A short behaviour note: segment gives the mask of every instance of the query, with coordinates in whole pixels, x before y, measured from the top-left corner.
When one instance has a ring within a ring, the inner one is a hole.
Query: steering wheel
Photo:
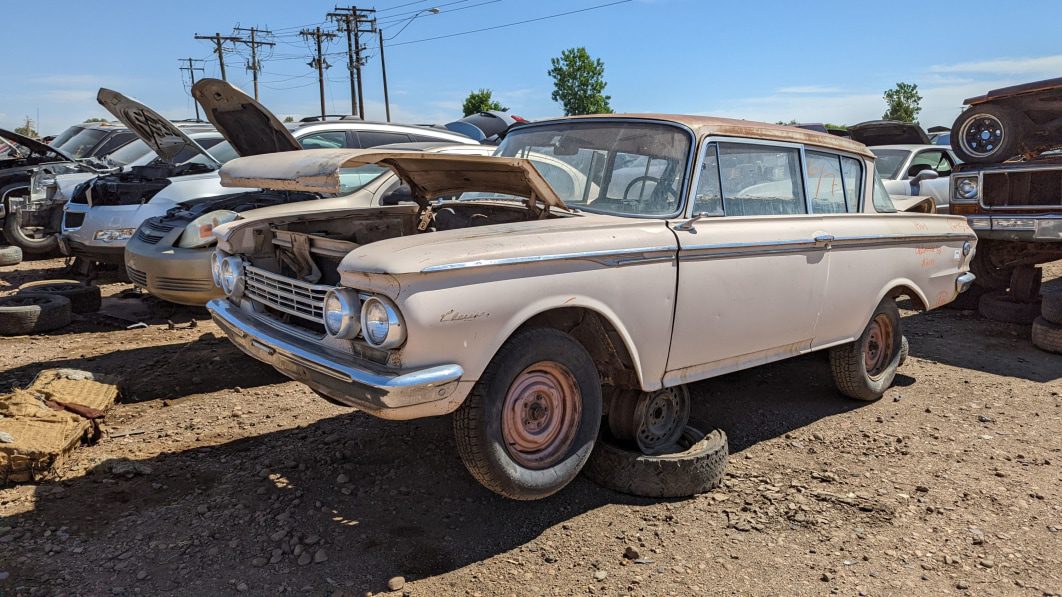
[[[643,191],[645,183],[653,183],[655,186],[649,198],[651,203],[654,207],[658,207],[662,199],[665,204],[670,203],[669,198],[674,195],[675,200],[678,201],[678,193],[674,188],[667,187],[663,196],[658,196],[657,192],[660,187],[661,178],[647,175],[643,175],[632,179],[625,189],[623,197],[623,202],[628,203],[632,201],[628,197],[632,189],[641,182]]]

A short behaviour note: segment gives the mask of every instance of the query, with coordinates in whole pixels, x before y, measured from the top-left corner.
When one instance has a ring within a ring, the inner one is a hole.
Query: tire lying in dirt
[[[979,306],[980,299],[988,290],[981,286],[974,284],[965,291],[959,294],[954,301],[943,305],[944,308],[958,310],[965,310],[976,311]]]
[[[721,482],[729,455],[727,437],[722,430],[714,429],[707,433],[698,430],[706,427],[694,423],[687,426],[677,443],[680,452],[650,456],[628,450],[621,446],[607,433],[602,433],[583,471],[586,476],[602,487],[632,495],[657,498],[676,497],[686,497],[706,492],[718,486]]]
[[[0,266],[9,266],[21,263],[23,256],[22,250],[16,246],[7,246],[3,247],[0,247]]]
[[[1031,340],[1034,345],[1043,350],[1050,352],[1062,354],[1062,324],[1054,323],[1047,320],[1042,317],[1038,317],[1033,323]]]
[[[73,280],[44,280],[24,284],[19,287],[18,294],[33,293],[40,293],[64,296],[70,300],[72,312],[78,314],[93,313],[99,310],[101,306],[101,293],[99,287],[86,285],[81,282]]]
[[[986,103],[968,108],[958,116],[952,127],[951,142],[952,148],[963,162],[972,163],[999,163],[1024,152],[1022,142],[1026,131],[1034,127],[1024,114],[1002,105]]]
[[[846,396],[863,401],[874,401],[879,399],[892,384],[900,362],[903,340],[899,311],[893,299],[887,297],[879,304],[862,334],[855,341],[831,348],[829,354],[832,374],[838,390]]]
[[[46,294],[25,293],[6,297],[0,297],[0,335],[22,335],[42,332],[57,329],[69,324],[71,320],[71,305],[70,300],[62,296]]]
[[[991,292],[982,296],[979,305],[979,313],[984,317],[991,320],[1008,323],[1025,324],[1031,324],[1041,313],[1041,301],[1026,302],[1018,300],[1008,293],[1002,292]]]
[[[1041,314],[1044,319],[1051,323],[1062,325],[1062,291],[1058,292],[1047,293],[1042,296]]]
[[[910,353],[909,342],[906,336],[902,336],[901,339],[900,357],[899,359],[898,366],[903,366],[907,359]]]

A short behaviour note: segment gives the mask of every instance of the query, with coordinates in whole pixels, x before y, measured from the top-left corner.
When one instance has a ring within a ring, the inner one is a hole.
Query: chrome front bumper
[[[315,342],[270,326],[226,299],[213,299],[206,304],[213,319],[235,345],[249,355],[272,366],[285,375],[336,401],[356,407],[376,416],[387,419],[411,419],[450,413],[458,407],[468,391],[457,391],[461,383],[463,370],[458,364],[446,364],[415,370],[394,370],[347,355],[340,355]]]
[[[970,272],[966,272],[957,277],[956,282],[956,291],[961,294],[970,288],[976,278],[974,274]]]
[[[1009,214],[980,214],[967,216],[967,222],[980,238],[1017,241],[1046,242],[1062,242],[1062,214]]]

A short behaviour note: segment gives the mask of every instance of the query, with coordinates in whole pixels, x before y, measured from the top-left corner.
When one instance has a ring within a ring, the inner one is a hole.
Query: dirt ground
[[[388,579],[403,575],[405,595],[736,594],[777,595],[1045,595],[1062,594],[1062,357],[1032,347],[1028,327],[990,322],[968,311],[904,312],[912,355],[886,397],[874,404],[846,400],[835,391],[824,356],[815,354],[694,384],[694,417],[725,429],[733,452],[723,488],[689,500],[648,500],[616,494],[581,478],[558,495],[532,504],[507,501],[483,489],[467,474],[455,451],[448,417],[397,424],[331,405],[236,350],[201,311],[156,312],[146,328],[125,329],[131,322],[96,313],[46,336],[0,338],[0,390],[27,384],[41,368],[72,367],[122,376],[124,396],[106,419],[107,438],[74,454],[53,482],[0,488],[0,595],[168,595],[264,594],[358,595],[388,591]],[[0,273],[0,294],[28,280],[65,277],[61,260],[30,261]],[[1048,267],[1045,288],[1062,290],[1062,262]],[[128,312],[142,301],[112,297],[108,306]],[[129,286],[103,279],[104,295],[113,296]]]

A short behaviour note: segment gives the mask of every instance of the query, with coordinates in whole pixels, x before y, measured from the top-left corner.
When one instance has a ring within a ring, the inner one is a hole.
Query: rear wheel
[[[872,401],[879,399],[892,384],[901,359],[902,341],[901,323],[898,309],[892,298],[886,298],[879,304],[862,334],[856,341],[830,349],[830,359],[833,376],[838,389],[845,395],[859,400]]]
[[[963,162],[978,163],[998,163],[1022,153],[1021,141],[1031,124],[1024,115],[1005,106],[990,103],[971,107],[959,115],[952,127],[951,144],[958,156]]]
[[[543,498],[560,490],[577,476],[590,454],[599,430],[602,413],[601,381],[592,358],[579,342],[563,331],[542,328],[519,331],[505,343],[495,356],[460,409],[454,414],[453,423],[458,451],[469,472],[488,489],[511,499],[528,500]]]

